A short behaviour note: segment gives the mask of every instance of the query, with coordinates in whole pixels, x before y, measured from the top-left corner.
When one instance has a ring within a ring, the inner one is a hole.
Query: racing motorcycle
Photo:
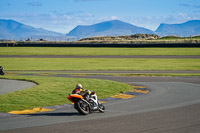
[[[105,111],[105,108],[103,104],[100,103],[97,99],[97,98],[96,94],[92,95],[85,95],[85,96],[77,94],[71,94],[66,98],[69,100],[73,103],[74,103],[74,107],[79,113],[83,115],[87,115],[92,112],[97,111],[101,112],[102,113],[106,112]]]
[[[0,66],[0,75],[4,75],[3,68],[4,67]]]

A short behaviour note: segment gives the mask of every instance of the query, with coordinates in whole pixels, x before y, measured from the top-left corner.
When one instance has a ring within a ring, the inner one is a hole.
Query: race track
[[[16,132],[23,133],[46,132],[50,133],[57,132],[85,132],[98,133],[102,132],[133,133],[135,132],[140,133],[148,133],[163,132],[178,133],[176,132],[185,133],[198,133],[200,130],[200,77],[118,77],[97,75],[93,75],[86,78],[94,78],[114,80],[131,84],[145,85],[152,91],[147,94],[130,99],[111,101],[105,104],[106,108],[106,113],[93,113],[87,116],[81,116],[73,109],[72,105],[66,105],[61,108],[58,107],[56,111],[25,115],[9,115],[5,114],[0,116],[0,132],[8,132],[12,133]],[[64,76],[68,77],[70,75],[56,75],[59,76]]]

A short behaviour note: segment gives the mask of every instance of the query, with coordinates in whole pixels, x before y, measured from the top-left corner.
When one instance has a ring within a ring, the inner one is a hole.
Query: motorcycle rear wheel
[[[88,104],[88,103],[85,102],[81,100],[77,102],[76,101],[75,105],[78,112],[83,115],[88,115],[90,112],[90,108]]]
[[[0,75],[4,75],[4,74],[3,70],[1,73],[0,71]]]

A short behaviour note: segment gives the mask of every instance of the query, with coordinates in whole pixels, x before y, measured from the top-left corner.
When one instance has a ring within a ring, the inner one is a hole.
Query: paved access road
[[[19,90],[21,90],[32,87],[36,85],[35,83],[25,81],[13,80],[4,79],[0,79],[0,95],[3,94]]]
[[[124,77],[102,76],[94,75],[87,78],[93,78],[106,79],[129,83],[130,84],[135,84],[144,85],[150,88],[151,92],[147,94],[131,99],[112,101],[105,104],[106,108],[106,113],[94,113],[87,116],[81,116],[73,109],[71,105],[65,105],[65,106],[54,111],[28,115],[6,115],[0,117],[0,132],[8,132],[12,133],[16,132],[23,133],[46,132],[50,133],[59,132],[71,132],[78,133],[89,132],[93,133],[95,132],[99,133],[106,132],[129,133],[154,133],[158,132],[183,133],[199,133],[200,129],[200,77]],[[69,77],[69,75],[56,75],[61,76]]]

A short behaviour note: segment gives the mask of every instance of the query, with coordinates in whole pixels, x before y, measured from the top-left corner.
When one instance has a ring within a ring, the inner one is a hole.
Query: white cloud
[[[65,13],[59,12],[55,12],[55,11],[48,14],[36,14],[20,13],[4,14],[0,14],[0,18],[5,19],[12,19],[28,25],[38,28],[43,28],[48,30],[52,30],[57,32],[66,33],[73,29],[74,28],[78,25],[80,25],[84,24],[85,25],[89,23],[87,22],[91,22],[90,24],[95,20],[96,20],[94,15],[90,13],[86,13],[82,11],[67,12]]]
[[[113,20],[115,20],[120,19],[116,16],[111,16],[112,21]]]
[[[100,17],[96,19],[96,22],[99,22],[113,20],[119,20],[121,19],[117,16],[103,16],[105,17]]]

